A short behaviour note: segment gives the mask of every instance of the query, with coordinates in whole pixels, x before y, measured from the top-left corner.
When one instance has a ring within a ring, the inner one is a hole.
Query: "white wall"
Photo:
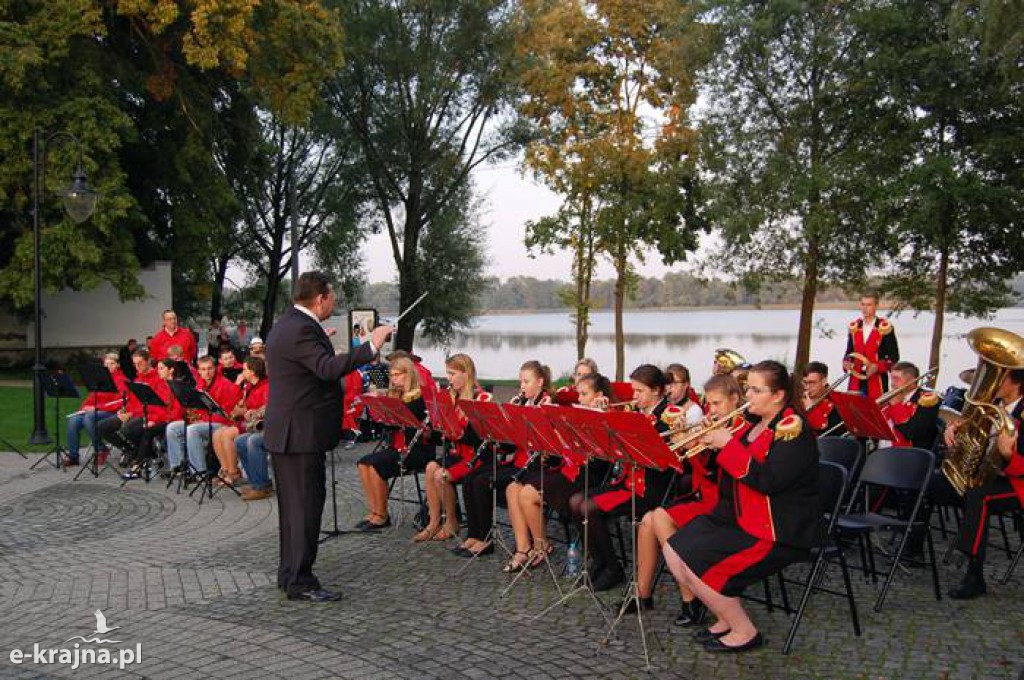
[[[153,266],[141,269],[137,277],[145,292],[144,299],[122,302],[113,286],[106,282],[90,291],[66,291],[43,295],[43,346],[47,348],[103,347],[116,347],[124,344],[128,338],[136,338],[142,345],[147,337],[161,328],[161,314],[164,309],[172,308],[171,262],[157,262]],[[34,326],[30,323],[26,328],[28,347],[34,348]]]

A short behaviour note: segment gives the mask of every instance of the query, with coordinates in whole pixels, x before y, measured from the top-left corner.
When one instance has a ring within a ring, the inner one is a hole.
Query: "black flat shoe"
[[[597,592],[602,592],[611,590],[625,582],[625,575],[621,568],[610,567],[604,570],[592,580],[592,588]]]
[[[695,641],[699,643],[704,644],[711,640],[716,639],[728,634],[731,630],[727,630],[720,632],[712,632],[707,628],[701,628],[694,632],[692,636]]]
[[[457,546],[452,548],[450,552],[455,556],[468,559],[474,557],[474,553],[469,549],[462,546]]]
[[[295,593],[289,593],[286,598],[290,601],[298,601],[314,603],[325,603],[339,601],[343,598],[341,593],[321,588]]]
[[[951,599],[958,600],[965,600],[974,599],[983,595],[987,592],[987,586],[983,577],[968,573],[963,579],[958,586],[948,591],[948,595]]]
[[[764,640],[761,634],[757,633],[753,638],[747,642],[737,646],[731,646],[722,642],[720,638],[713,638],[705,643],[704,646],[707,651],[718,653],[739,653],[753,650],[763,646]]]
[[[695,599],[689,602],[684,602],[679,613],[674,621],[674,625],[684,627],[701,624],[705,617],[707,610],[706,606],[699,600]]]

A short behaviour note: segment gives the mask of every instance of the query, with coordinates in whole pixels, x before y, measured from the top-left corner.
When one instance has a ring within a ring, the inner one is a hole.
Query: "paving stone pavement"
[[[873,612],[874,586],[854,576],[864,633],[854,637],[843,601],[823,595],[814,597],[791,655],[780,654],[791,617],[751,602],[750,611],[769,642],[765,649],[728,659],[707,654],[671,623],[676,607],[667,578],[659,586],[657,608],[644,618],[650,635],[652,669],[645,672],[635,617],[624,621],[608,645],[600,645],[606,628],[596,607],[583,596],[535,621],[532,617],[557,598],[551,577],[540,569],[518,583],[504,599],[497,595],[508,582],[495,557],[484,558],[456,576],[465,563],[438,544],[412,545],[410,519],[389,534],[337,536],[321,548],[316,571],[325,584],[342,588],[346,599],[330,606],[288,603],[274,586],[277,552],[276,501],[245,502],[224,491],[202,504],[159,483],[132,482],[123,489],[111,473],[71,482],[72,475],[43,465],[33,472],[22,458],[3,453],[0,464],[0,678],[127,677],[150,678],[644,678],[1020,678],[1024,667],[1024,565],[1006,587],[996,582],[1008,562],[1001,549],[991,550],[990,595],[970,603],[936,602],[925,570],[899,576],[882,613]],[[10,650],[62,646],[64,639],[91,631],[95,608],[102,611],[124,645],[142,644],[142,661],[122,670],[90,664],[72,671],[67,665],[11,664]],[[363,516],[353,461],[367,449],[337,452],[339,521],[344,528]],[[941,569],[944,588],[959,578],[956,566]],[[325,528],[333,523],[328,500]]]

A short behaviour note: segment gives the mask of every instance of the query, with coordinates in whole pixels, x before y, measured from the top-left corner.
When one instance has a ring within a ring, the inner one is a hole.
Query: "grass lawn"
[[[0,437],[24,452],[46,452],[51,446],[30,446],[26,443],[33,429],[32,396],[32,389],[27,387],[0,387]],[[60,402],[61,436],[64,437],[64,417],[79,405],[79,400],[69,399]],[[46,399],[46,426],[52,438],[54,434],[53,429],[53,400]],[[0,451],[8,451],[8,446],[0,441]]]

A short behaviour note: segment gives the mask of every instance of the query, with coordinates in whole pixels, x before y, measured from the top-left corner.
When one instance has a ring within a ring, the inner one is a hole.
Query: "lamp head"
[[[65,210],[75,223],[81,223],[88,219],[93,214],[99,194],[88,185],[84,171],[79,167],[73,174],[71,183],[66,187],[62,193]]]

